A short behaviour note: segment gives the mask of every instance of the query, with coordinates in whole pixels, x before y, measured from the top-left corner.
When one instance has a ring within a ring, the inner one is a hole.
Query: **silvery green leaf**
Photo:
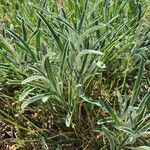
[[[98,65],[96,66],[103,69],[107,67],[106,66],[103,62],[99,61],[96,63]]]

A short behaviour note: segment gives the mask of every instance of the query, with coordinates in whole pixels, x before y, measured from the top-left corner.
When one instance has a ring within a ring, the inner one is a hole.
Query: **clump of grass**
[[[2,105],[0,115],[3,121],[13,127],[15,135],[7,136],[15,139],[13,143],[5,142],[5,138],[3,143],[19,148],[30,149],[25,146],[29,144],[35,149],[67,149],[110,149],[112,150],[148,148],[149,144],[149,101],[150,97],[149,84],[149,43],[150,37],[149,26],[144,25],[143,20],[148,23],[149,9],[149,3],[144,1],[122,1],[118,0],[110,1],[95,1],[83,0],[71,1],[65,0],[62,6],[54,1],[19,1],[15,0],[14,3],[8,1],[8,4],[1,2],[2,11],[9,10],[5,16],[4,12],[2,17],[5,23],[5,27],[2,31],[0,38],[0,61],[1,93]]]

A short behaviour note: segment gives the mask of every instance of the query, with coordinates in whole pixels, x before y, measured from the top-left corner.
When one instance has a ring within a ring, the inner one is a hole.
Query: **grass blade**
[[[36,57],[34,53],[30,48],[26,42],[17,34],[9,29],[7,29],[5,30],[15,38],[19,40],[25,47],[26,48],[26,52],[29,53],[34,62],[36,62]]]
[[[138,97],[140,93],[140,87],[142,80],[142,75],[144,68],[144,60],[141,55],[141,60],[140,67],[138,73],[137,78],[134,85],[133,90],[132,96],[131,97],[131,101],[130,102],[131,106],[133,106],[137,100]]]

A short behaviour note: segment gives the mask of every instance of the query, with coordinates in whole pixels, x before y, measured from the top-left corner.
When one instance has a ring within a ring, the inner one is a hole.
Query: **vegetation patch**
[[[1,0],[0,5],[0,149],[5,150],[78,150],[150,150],[150,38],[150,0],[45,0],[6,0]]]

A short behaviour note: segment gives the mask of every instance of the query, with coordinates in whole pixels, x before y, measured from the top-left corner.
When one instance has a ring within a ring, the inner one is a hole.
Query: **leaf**
[[[21,107],[23,110],[30,104],[39,100],[41,100],[46,97],[50,95],[47,93],[44,94],[40,94],[36,96],[34,96],[26,100],[22,103]]]
[[[49,150],[49,149],[48,145],[45,140],[43,136],[42,139],[42,150]]]
[[[88,98],[83,95],[79,96],[85,101],[91,104],[101,107],[101,106],[100,102],[95,100],[93,101],[92,99]]]
[[[143,99],[140,103],[138,107],[139,109],[139,111],[143,109],[143,107],[147,106],[148,101],[149,103],[150,97],[150,89],[148,89],[148,91],[146,95],[145,95]]]
[[[89,11],[87,19],[88,18],[89,19],[93,13],[94,11],[95,13],[96,8],[99,7],[100,3],[104,1],[102,0],[99,0],[95,1],[94,5],[90,11]]]
[[[41,60],[41,54],[40,56],[41,52],[40,54],[41,50],[40,52],[41,48],[41,29],[40,31],[41,24],[41,20],[39,17],[37,24],[37,28],[36,41],[36,46],[37,56],[38,60]],[[46,4],[46,0],[44,0],[42,6],[44,8]],[[41,11],[41,14],[43,14],[43,11]]]
[[[108,118],[101,119],[96,123],[99,125],[106,123],[114,122],[112,119],[112,117],[106,117]]]
[[[7,52],[11,53],[12,57],[13,55],[15,59],[18,64],[20,59],[19,56],[15,50],[13,48],[10,43],[8,43],[0,34],[0,47],[5,48],[3,49],[7,50]]]
[[[74,109],[73,108],[72,106],[71,109],[70,107],[68,112],[67,115],[65,122],[66,126],[69,127],[70,127],[72,117]]]
[[[60,51],[63,51],[64,49],[64,47],[59,37],[53,29],[53,28],[49,23],[47,20],[42,14],[38,13],[37,12],[38,15],[41,19],[46,25],[52,34]]]
[[[107,67],[106,66],[103,62],[99,61],[96,63],[97,67],[98,67],[103,69]]]
[[[101,105],[103,108],[103,109],[107,111],[112,118],[116,124],[117,125],[119,126],[123,124],[123,123],[120,119],[118,115],[116,113],[111,107],[110,105],[106,100],[102,99],[100,101]]]
[[[102,24],[102,23],[99,25],[93,26],[82,33],[79,39],[80,40],[82,41],[85,37],[90,35],[91,34],[92,34],[96,31],[107,26],[106,24]]]
[[[134,150],[150,150],[150,147],[148,146],[141,146],[134,148],[130,147],[132,148],[129,147],[129,149]]]
[[[22,20],[22,26],[23,38],[24,41],[27,41],[27,34],[25,22],[23,18],[22,18],[21,22]]]
[[[117,137],[114,137],[111,133],[111,131],[107,129],[107,128],[103,126],[102,129],[102,130],[105,134],[108,140],[110,145],[110,149],[113,150],[117,149],[116,148],[115,140],[113,140]]]
[[[62,74],[64,70],[64,65],[66,61],[67,57],[68,47],[68,40],[66,44],[65,43],[65,48],[64,48],[62,60],[60,70],[60,74],[62,77]]]
[[[119,130],[123,131],[128,134],[133,135],[134,133],[134,131],[128,127],[124,126],[118,126]]]
[[[42,102],[45,103],[48,101],[49,97],[49,96],[42,98]]]
[[[31,43],[30,42],[37,34],[39,30],[40,29],[35,29],[37,30],[33,31],[32,35],[30,37],[27,42],[27,43]]]
[[[43,69],[42,70],[40,66],[33,65],[35,66],[29,66],[30,69],[32,69],[32,71],[36,72],[44,77],[46,77],[46,76]]]
[[[48,82],[50,81],[46,78],[42,76],[32,76],[22,81],[21,84],[25,84],[32,81],[37,80],[42,80],[46,82]]]
[[[144,150],[150,150],[150,146],[140,146],[139,149]]]
[[[61,22],[67,27],[69,28],[67,29],[69,29],[76,35],[77,34],[76,31],[69,23],[66,19],[60,16],[58,17],[57,15],[56,19]]]
[[[25,42],[27,41],[25,41],[17,34],[9,29],[7,29],[5,30],[15,38],[19,40],[24,46],[25,47],[25,51],[30,54],[31,58],[36,62],[36,57],[34,53],[30,48],[28,44]]]
[[[52,84],[56,91],[57,91],[57,83],[56,85],[57,82],[55,77],[54,72],[52,69],[51,65],[49,61],[49,57],[48,56],[45,60],[44,65],[45,71],[46,69],[47,76],[49,80]]]
[[[84,11],[81,17],[78,25],[78,30],[77,28],[78,32],[79,34],[80,32],[81,31],[84,20],[84,18],[86,14],[86,12],[88,5],[89,0],[86,0],[85,3],[85,7],[83,11]]]
[[[34,90],[34,89],[35,88],[31,89],[29,87],[27,88],[23,91],[19,97],[19,101],[23,101],[29,94],[30,92]]]
[[[140,129],[139,132],[145,132],[149,130],[150,130],[150,123],[148,123]]]
[[[56,149],[54,150],[63,150],[61,146],[58,144]]]
[[[86,50],[83,50],[79,53],[75,59],[75,64],[80,62],[80,58],[85,55],[87,54],[90,55],[90,54],[93,55],[101,55],[99,56],[103,55],[103,53],[99,51],[88,49],[84,49]]]
[[[144,68],[144,60],[141,55],[141,61],[138,73],[137,78],[134,84],[133,91],[131,98],[130,104],[132,105],[130,106],[133,106],[135,102],[136,102],[138,97],[140,93],[140,87],[142,79],[142,75]]]
[[[36,46],[37,56],[38,60],[41,60],[40,54],[41,46],[41,33],[40,29],[37,29],[36,38]]]
[[[140,123],[142,123],[147,109],[146,108],[148,107],[148,103],[150,99],[150,90],[149,88],[147,93],[141,101],[139,105],[138,104],[138,109],[136,113],[137,113],[137,115],[135,119],[135,121],[137,124],[138,125]]]

